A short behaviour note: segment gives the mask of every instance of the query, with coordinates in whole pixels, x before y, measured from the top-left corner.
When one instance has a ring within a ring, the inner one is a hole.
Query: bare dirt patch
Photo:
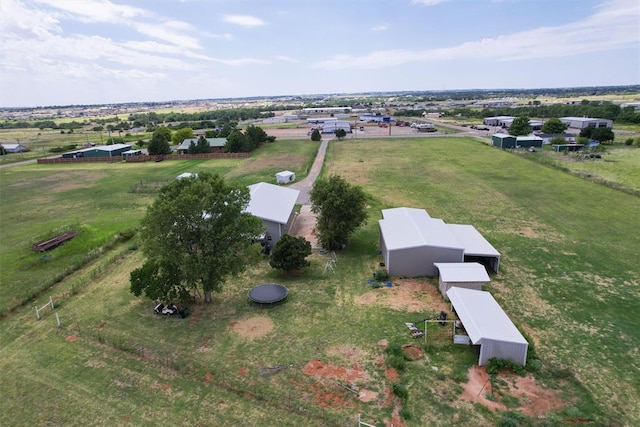
[[[318,248],[317,236],[315,235],[316,215],[311,212],[310,206],[304,205],[301,209],[299,213],[297,214],[289,232],[292,236],[299,237],[303,237],[310,242],[313,248]]]
[[[521,404],[518,410],[530,417],[536,417],[562,408],[564,404],[557,390],[543,389],[529,373],[524,378],[511,373],[501,373],[498,377],[506,382],[506,386],[499,387],[501,392],[518,399]],[[492,386],[489,376],[484,367],[474,366],[468,370],[469,381],[464,386],[464,390],[459,399],[481,404],[492,410],[504,410],[508,409],[500,400]],[[496,400],[489,400],[490,395]]]
[[[356,364],[355,364],[350,368],[325,363],[316,359],[311,359],[304,367],[302,371],[303,373],[311,376],[329,378],[342,381],[349,383],[368,381],[371,379],[370,378],[366,371],[365,371]]]
[[[274,326],[273,321],[269,318],[265,316],[258,316],[232,322],[231,327],[233,331],[242,337],[251,340],[263,337],[269,334],[272,330]]]
[[[430,284],[428,279],[421,278],[419,279],[399,279],[393,282],[393,286],[377,288],[355,298],[356,303],[362,305],[369,305],[389,307],[396,310],[409,312],[442,311],[448,311],[448,307],[442,298],[436,287]]]
[[[417,360],[423,357],[424,353],[423,349],[416,345],[410,344],[409,345],[405,345],[402,349],[404,354],[407,359],[412,360]]]
[[[361,389],[358,395],[358,399],[363,402],[369,402],[377,400],[378,397],[378,393],[370,390],[363,389]]]

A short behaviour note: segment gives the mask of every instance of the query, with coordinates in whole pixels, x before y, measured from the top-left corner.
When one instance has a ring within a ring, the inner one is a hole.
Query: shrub
[[[400,400],[405,401],[408,399],[408,391],[407,386],[401,383],[394,383],[392,387],[393,391],[393,392]]]
[[[389,277],[389,275],[387,271],[383,269],[379,269],[374,272],[374,278],[379,281],[386,281]]]
[[[396,369],[397,371],[402,372],[406,369],[406,361],[403,355],[397,356],[399,355],[394,355],[387,358],[387,364],[392,367]]]
[[[629,146],[633,145],[634,141],[634,139],[633,138],[629,138],[625,140],[625,145]]]
[[[400,411],[399,413],[402,418],[406,420],[410,420],[412,419],[412,415],[410,411],[406,408],[403,407]]]

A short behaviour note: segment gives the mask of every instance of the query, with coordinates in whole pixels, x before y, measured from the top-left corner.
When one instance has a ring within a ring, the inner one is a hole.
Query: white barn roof
[[[447,224],[452,233],[465,249],[465,255],[470,255],[499,257],[500,253],[471,225],[461,224]]]
[[[381,211],[384,219],[390,219],[400,217],[404,218],[408,217],[421,218],[430,218],[426,210],[422,209],[402,207],[396,208],[384,209]]]
[[[279,186],[261,182],[248,186],[251,198],[246,211],[261,219],[282,224],[287,224],[299,194],[299,190]]]
[[[482,344],[484,340],[489,340],[522,344],[529,344],[518,330],[507,315],[489,292],[453,287],[445,293],[454,307],[458,316],[463,324],[473,344]]]
[[[490,282],[490,279],[484,266],[475,262],[470,262],[466,263],[433,263],[438,268],[439,274],[443,282],[453,282],[457,283],[472,282]]]
[[[444,222],[440,219],[431,218],[426,215],[419,215],[414,212],[410,212],[407,216],[396,215],[389,219],[383,219],[379,221],[380,228],[385,240],[387,250],[401,249],[425,246],[430,246],[446,248],[463,248]]]

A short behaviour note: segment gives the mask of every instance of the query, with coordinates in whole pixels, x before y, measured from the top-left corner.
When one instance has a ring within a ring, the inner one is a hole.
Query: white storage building
[[[380,244],[386,268],[390,276],[403,277],[434,276],[436,272],[435,263],[449,263],[478,262],[491,268],[494,272],[498,273],[500,254],[472,225],[446,224],[443,220],[431,218],[425,210],[403,207],[382,210],[383,219],[379,221],[380,237]]]
[[[294,172],[288,171],[282,171],[275,174],[276,178],[276,182],[279,184],[284,184],[289,183],[295,181],[296,177]]]
[[[442,295],[447,299],[446,292],[453,287],[459,287],[467,289],[482,290],[485,283],[489,283],[490,279],[484,266],[475,262],[467,262],[463,263],[434,263],[437,270],[439,281],[439,289]]]
[[[528,342],[518,330],[507,315],[489,292],[475,290],[456,287],[452,287],[446,293],[472,344],[481,346],[478,365],[482,366],[488,363],[489,359],[496,358],[510,360],[519,365],[525,366],[528,347]]]
[[[276,185],[261,182],[248,186],[250,193],[250,201],[246,211],[261,219],[266,229],[266,238],[267,242],[272,248],[276,244],[283,235],[287,233],[295,217],[295,205],[299,194],[299,190],[283,187]]]

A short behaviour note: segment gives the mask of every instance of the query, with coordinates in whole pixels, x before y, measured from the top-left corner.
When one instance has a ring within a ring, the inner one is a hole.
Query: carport
[[[506,359],[523,366],[525,365],[528,348],[528,343],[489,292],[475,290],[456,287],[452,287],[446,293],[472,344],[481,346],[478,365],[483,366],[492,358]]]

